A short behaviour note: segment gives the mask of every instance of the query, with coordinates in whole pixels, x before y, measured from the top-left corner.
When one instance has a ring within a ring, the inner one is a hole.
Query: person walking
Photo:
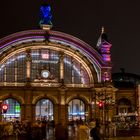
[[[92,139],[95,140],[101,140],[100,135],[100,127],[99,123],[96,122],[96,126],[91,129],[90,132],[90,137],[94,138]]]

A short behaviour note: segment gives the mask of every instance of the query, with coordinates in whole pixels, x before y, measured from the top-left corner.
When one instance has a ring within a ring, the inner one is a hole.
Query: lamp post
[[[102,92],[98,95],[100,95],[99,98],[103,103],[103,107],[102,112],[103,112],[102,119],[103,125],[104,125],[105,137],[109,137],[109,121],[111,121],[111,114],[112,108],[115,103],[115,93],[114,95],[115,91],[114,93],[115,90],[113,86],[109,83],[105,81],[102,85],[101,90],[100,92]]]
[[[92,101],[91,99],[92,111],[93,109],[92,113],[92,115],[94,111],[95,112],[94,115],[95,118],[100,118],[101,122],[102,122],[105,134],[105,137],[109,137],[109,131],[108,122],[111,121],[111,120],[113,116],[113,107],[115,104],[115,92],[118,90],[114,87],[113,86],[110,81],[104,81],[104,82],[97,85],[95,89],[94,87],[94,93],[93,91],[91,97]],[[98,110],[98,114],[97,112]]]

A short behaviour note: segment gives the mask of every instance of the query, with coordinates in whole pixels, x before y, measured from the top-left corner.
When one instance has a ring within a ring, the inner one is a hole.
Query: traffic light
[[[103,109],[103,102],[101,101],[99,101],[99,105],[98,103],[99,109]]]
[[[8,105],[6,104],[2,104],[2,112],[5,113],[6,113],[8,109]]]

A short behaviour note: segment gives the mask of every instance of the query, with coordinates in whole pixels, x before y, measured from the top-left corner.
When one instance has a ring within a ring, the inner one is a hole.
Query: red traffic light
[[[3,104],[2,107],[3,114],[4,113],[6,113],[8,109],[8,105],[7,104]]]
[[[101,101],[100,100],[98,105],[101,110],[103,107],[103,102]]]

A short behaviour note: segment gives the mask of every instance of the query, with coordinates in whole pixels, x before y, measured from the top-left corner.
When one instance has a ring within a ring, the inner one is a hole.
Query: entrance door
[[[43,120],[41,119],[50,120],[48,121],[54,120],[53,111],[53,103],[48,99],[42,99],[38,101],[36,105],[36,120]]]
[[[2,111],[2,121],[12,121],[19,120],[20,122],[20,116],[21,118],[20,114],[21,110],[19,102],[16,100],[11,98],[7,98],[9,99],[4,100],[2,104],[5,105],[7,105],[8,108],[6,112]]]
[[[86,119],[85,116],[85,105],[83,101],[79,99],[74,99],[70,101],[68,105],[68,117],[69,121],[74,120],[81,120],[79,119],[85,120]]]
[[[129,115],[127,114],[132,113],[132,110],[131,101],[125,98],[121,98],[118,102],[118,115]]]

